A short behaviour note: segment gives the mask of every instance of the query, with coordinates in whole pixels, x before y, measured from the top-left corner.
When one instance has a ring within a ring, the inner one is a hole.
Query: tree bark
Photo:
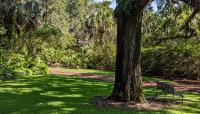
[[[116,63],[115,82],[113,92],[110,98],[114,100],[126,102],[133,101],[143,103],[147,102],[146,101],[146,100],[143,93],[143,89],[141,71],[141,31],[142,17],[144,6],[146,6],[148,2],[147,1],[144,5],[144,1],[140,0],[133,0],[133,2],[131,2],[132,7],[131,12],[131,14],[127,14],[127,13],[123,11],[118,14],[117,19],[118,23],[117,36],[117,52]]]

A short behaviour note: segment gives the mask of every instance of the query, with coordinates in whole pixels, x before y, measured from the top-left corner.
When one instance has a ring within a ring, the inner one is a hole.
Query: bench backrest
[[[156,82],[157,84],[157,89],[160,90],[167,92],[173,93],[174,91],[174,86],[173,85],[162,82]]]

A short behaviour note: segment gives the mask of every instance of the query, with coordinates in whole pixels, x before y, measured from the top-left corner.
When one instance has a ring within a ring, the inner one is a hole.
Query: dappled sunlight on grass
[[[30,88],[20,88],[18,87],[19,89],[13,89],[13,88],[3,88],[1,89],[1,93],[7,93],[7,92],[10,92],[14,94],[19,94],[19,95],[24,93],[30,93],[35,91],[42,91],[42,89],[34,87],[30,89]],[[20,90],[19,90],[20,89]]]
[[[57,68],[53,68],[53,69],[61,71],[70,72],[75,72],[76,74],[76,72],[84,74],[93,74],[106,75],[114,75],[114,71],[99,70],[89,69],[68,69],[61,67],[55,67]]]
[[[47,75],[46,76],[26,77],[26,78],[10,81],[0,82],[0,108],[1,106],[0,114],[5,114],[14,113],[19,114],[23,113],[24,114],[34,113],[49,114],[49,113],[80,114],[133,114],[131,113],[138,114],[153,114],[157,113],[161,114],[176,113],[178,114],[183,113],[200,113],[200,103],[197,101],[200,101],[200,95],[192,93],[185,93],[185,103],[173,109],[168,109],[153,111],[138,110],[124,109],[120,109],[104,107],[97,107],[91,104],[89,100],[96,96],[100,96],[109,95],[112,91],[113,83],[108,83],[93,79],[84,79],[73,76],[67,77],[65,76]],[[150,96],[154,96],[156,89],[151,87],[144,87],[145,95]]]
[[[52,75],[48,75],[50,76],[45,76],[31,77],[23,79],[16,80],[3,82],[0,82],[0,106],[1,108],[0,113],[4,114],[11,113],[40,113],[38,112],[47,113],[52,113],[56,112],[63,113],[68,113],[78,108],[85,109],[89,108],[87,107],[92,107],[88,102],[88,100],[94,96],[99,95],[106,95],[110,93],[111,88],[111,84],[96,81],[96,82],[92,81],[88,79],[82,79],[75,77],[63,77]]]
[[[55,91],[49,91],[47,92],[39,94],[45,96],[49,96],[61,98],[67,97],[65,98],[70,97],[82,97],[82,95],[80,94],[71,94],[66,92],[66,95],[62,95],[62,93]]]

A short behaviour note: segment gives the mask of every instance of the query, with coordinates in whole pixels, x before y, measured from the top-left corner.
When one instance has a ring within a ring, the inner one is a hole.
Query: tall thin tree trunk
[[[124,12],[120,12],[122,13],[118,16],[118,27],[117,34],[118,32],[117,39],[117,49],[116,68],[116,72],[114,88],[113,92],[110,98],[117,100],[126,102],[133,101],[143,103],[147,102],[146,101],[146,100],[143,93],[143,89],[141,73],[141,32],[142,16],[144,7],[140,0],[136,0],[137,3],[133,4],[132,4],[134,8],[131,10],[131,14],[130,15]]]

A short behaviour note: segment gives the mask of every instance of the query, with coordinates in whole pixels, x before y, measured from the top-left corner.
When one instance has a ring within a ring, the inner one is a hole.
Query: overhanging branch
[[[186,30],[187,31],[194,35],[196,35],[196,31],[192,28],[191,28],[190,24],[192,20],[193,20],[197,13],[198,15],[199,11],[198,9],[194,9],[192,13],[188,18],[185,23],[184,27]]]
[[[200,0],[179,0],[181,1],[188,5],[189,6],[193,8],[193,12],[192,13],[188,18],[185,23],[184,27],[186,31],[193,35],[196,35],[196,31],[195,30],[191,28],[190,24],[191,22],[194,18],[200,11]]]

